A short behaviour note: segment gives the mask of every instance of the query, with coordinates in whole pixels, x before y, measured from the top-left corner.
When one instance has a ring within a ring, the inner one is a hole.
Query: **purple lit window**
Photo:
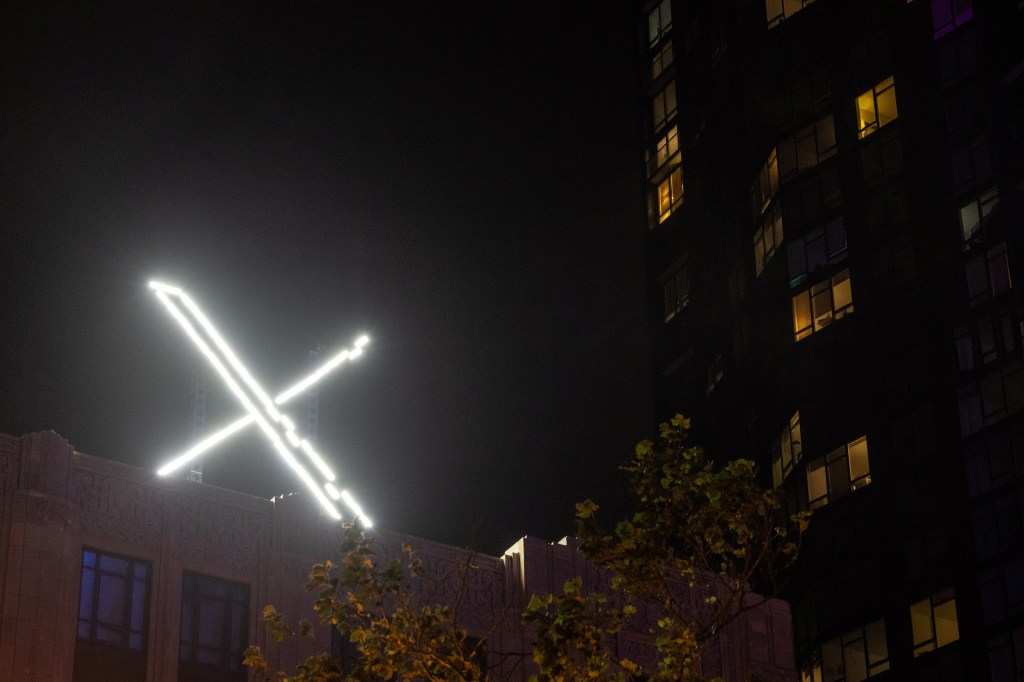
[[[143,650],[145,641],[146,608],[149,572],[149,563],[85,548],[83,552],[81,586],[77,633],[79,639],[90,640],[137,651]]]
[[[931,5],[933,21],[934,35],[935,40],[942,37],[973,18],[972,0],[932,0]]]

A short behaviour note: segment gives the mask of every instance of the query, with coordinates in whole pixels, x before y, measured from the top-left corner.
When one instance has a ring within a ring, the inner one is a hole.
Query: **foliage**
[[[583,553],[608,576],[608,590],[584,595],[579,580],[568,581],[562,595],[535,595],[528,606],[524,618],[535,625],[534,659],[541,669],[535,680],[627,680],[642,676],[655,680],[700,680],[700,651],[723,626],[779,591],[786,571],[797,558],[801,538],[809,519],[805,512],[785,519],[782,492],[760,487],[754,462],[740,458],[716,468],[700,448],[687,445],[690,421],[680,415],[661,425],[658,439],[638,443],[634,457],[621,468],[632,476],[630,490],[636,497],[636,513],[617,524],[614,533],[604,531],[596,520],[597,505],[590,500],[577,504],[577,525]],[[658,669],[642,671],[636,661],[612,656],[613,637],[633,622],[637,607],[649,608],[657,627],[653,629]],[[765,595],[760,598],[749,590],[752,583]]]
[[[409,546],[403,546],[403,560],[396,559],[381,568],[373,547],[373,538],[364,536],[357,526],[346,525],[338,563],[326,562],[314,565],[309,575],[307,589],[318,593],[313,607],[319,622],[335,628],[343,641],[351,643],[358,653],[349,660],[333,657],[329,651],[319,651],[305,660],[294,676],[266,672],[267,663],[259,647],[252,646],[246,651],[245,664],[264,675],[266,679],[318,682],[332,680],[363,682],[386,680],[422,680],[430,682],[476,682],[484,679],[479,648],[456,623],[457,605],[429,605],[417,587],[422,587],[422,565]],[[302,620],[296,633],[272,605],[263,610],[263,620],[270,636],[280,643],[288,635],[297,635],[307,640],[316,649],[313,625]]]

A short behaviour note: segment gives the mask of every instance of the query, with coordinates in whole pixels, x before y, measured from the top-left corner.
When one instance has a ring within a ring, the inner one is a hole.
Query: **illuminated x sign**
[[[259,386],[210,322],[191,299],[179,288],[151,281],[149,286],[194,343],[217,371],[248,414],[206,438],[159,469],[159,475],[165,475],[182,467],[234,433],[255,422],[277,452],[294,471],[330,515],[336,519],[342,518],[332,500],[344,502],[365,527],[369,527],[371,522],[350,494],[334,487],[335,475],[308,441],[297,436],[294,421],[276,408],[315,383],[346,360],[357,358],[369,340],[365,335],[357,339],[351,349],[342,350],[314,372],[272,399]],[[303,464],[307,459],[323,480],[319,483]]]

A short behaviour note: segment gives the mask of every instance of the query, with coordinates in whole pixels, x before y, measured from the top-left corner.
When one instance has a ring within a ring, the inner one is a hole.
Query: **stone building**
[[[271,666],[288,671],[309,653],[304,642],[287,639],[280,645],[267,637],[258,618],[264,604],[273,604],[292,621],[311,616],[312,596],[303,589],[310,565],[331,557],[340,542],[340,526],[299,494],[267,500],[182,479],[161,478],[155,473],[79,453],[55,432],[0,437],[0,679],[13,682],[69,680],[169,681],[246,680],[250,673],[241,665],[242,653],[249,642],[261,645]],[[499,557],[475,555],[465,550],[385,531],[375,531],[380,554],[396,551],[401,542],[412,545],[439,590],[439,601],[458,588],[465,592],[459,621],[473,637],[485,637],[488,651],[529,652],[529,633],[521,625],[521,610],[534,592],[557,591],[567,578],[578,575],[592,585],[598,576],[567,541],[552,544],[526,536]],[[705,671],[738,682],[755,673],[763,681],[795,680],[788,605],[773,599],[728,625],[705,657]],[[501,659],[489,653],[487,666],[493,680],[525,680],[531,671],[528,657]],[[620,635],[620,654],[642,659],[651,644],[643,635]],[[332,646],[331,630],[323,628],[316,635],[325,648]]]

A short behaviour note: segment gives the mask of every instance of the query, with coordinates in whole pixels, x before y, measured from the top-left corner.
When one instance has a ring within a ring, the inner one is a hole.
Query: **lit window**
[[[765,265],[781,246],[783,239],[783,228],[781,210],[780,206],[776,203],[765,217],[763,222],[756,232],[753,239],[756,275],[760,275]]]
[[[970,20],[973,16],[972,0],[932,0],[931,5],[934,33],[934,38],[938,39]]]
[[[237,680],[241,682],[246,679],[246,671],[242,664],[243,653],[249,636],[247,618],[249,603],[249,586],[187,571],[183,574],[181,613],[181,634],[179,654],[178,679],[182,682],[197,680]]]
[[[802,292],[793,297],[793,319],[795,340],[799,341],[829,325],[833,320],[837,320],[853,312],[852,292],[848,268],[830,278],[813,285],[810,289]]]
[[[752,186],[751,195],[755,219],[759,218],[768,207],[778,191],[779,185],[779,170],[776,150],[772,149],[767,160],[760,170]]]
[[[671,40],[666,40],[659,48],[655,50],[652,59],[652,80],[656,80],[674,61],[673,45]]]
[[[654,128],[656,131],[661,129],[667,122],[675,116],[677,107],[676,98],[676,90],[674,82],[669,82],[662,91],[655,95],[652,99],[652,112]]]
[[[652,158],[653,162],[649,171],[652,175],[667,162],[675,156],[679,152],[678,127],[674,125],[667,130],[665,134],[656,140],[655,154]]]
[[[914,657],[959,640],[959,633],[955,599],[952,588],[915,603],[910,608],[911,621],[914,641]]]
[[[142,650],[148,579],[148,563],[86,549],[83,553],[82,578],[79,610],[78,635],[79,639],[89,639],[135,650]]]
[[[845,259],[847,252],[847,237],[843,217],[838,217],[822,228],[810,232],[803,237],[790,242],[787,254],[791,288],[798,286],[819,268],[838,263]]]
[[[88,549],[84,549],[83,554],[74,667],[75,679],[103,679],[143,680],[145,676],[145,661],[147,610],[147,596],[150,570],[147,562]]]
[[[894,120],[898,117],[894,81],[894,77],[889,77],[856,98],[856,105],[858,117],[858,138],[864,138]]]
[[[766,14],[767,23],[769,29],[776,27],[815,0],[765,0]]]
[[[999,203],[999,193],[997,187],[991,187],[960,208],[959,215],[963,238],[965,242],[969,242],[976,235],[980,235],[989,216]]]
[[[965,265],[969,304],[974,307],[993,297],[1000,295],[1012,288],[1012,281],[1006,245],[1004,241],[968,261]]]
[[[844,446],[838,448],[825,456],[808,462],[807,469],[807,481],[808,505],[811,510],[816,509],[867,485],[871,482],[867,442],[866,437],[861,437]]]
[[[670,0],[664,0],[648,15],[649,39],[650,46],[654,46],[671,30],[672,26],[671,4]]]
[[[658,205],[659,223],[664,221],[669,215],[681,205],[683,198],[683,184],[681,167],[676,167],[658,186]]]
[[[820,119],[815,123],[806,127],[777,145],[779,175],[784,182],[803,171],[814,167],[825,160],[836,154],[837,149],[833,118],[831,114]]]
[[[684,255],[661,279],[663,284],[664,318],[665,322],[669,321],[680,311],[689,304],[689,277],[687,260]]]
[[[879,620],[864,626],[856,628],[839,637],[824,642],[818,651],[813,652],[812,657],[801,669],[801,682],[859,682],[889,669],[889,662],[884,621]]]
[[[791,472],[795,463],[799,462],[802,457],[801,428],[799,410],[790,419],[787,425],[783,428],[780,438],[773,443],[772,461],[773,483],[777,488]]]

